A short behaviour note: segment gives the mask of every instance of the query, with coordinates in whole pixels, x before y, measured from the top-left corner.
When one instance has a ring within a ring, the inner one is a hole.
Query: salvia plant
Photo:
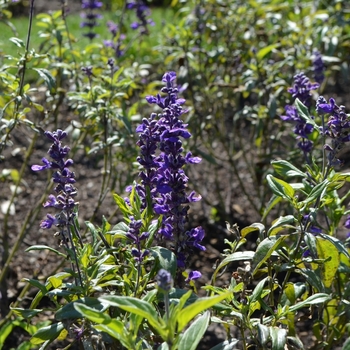
[[[35,14],[36,1],[26,4],[16,1],[0,1],[0,22],[11,32],[10,46],[2,42],[0,57],[0,212],[0,349],[156,349],[160,350],[299,349],[349,349],[350,340],[350,228],[348,152],[350,143],[350,116],[344,92],[349,80],[348,58],[349,14],[342,2],[326,3],[307,1],[172,1],[166,9],[158,8],[157,1],[82,1],[77,15],[71,12],[69,1],[63,1],[52,11]],[[29,11],[29,23],[24,41],[20,34],[20,23],[11,15],[16,9]],[[74,29],[73,21],[81,22],[81,29]]]

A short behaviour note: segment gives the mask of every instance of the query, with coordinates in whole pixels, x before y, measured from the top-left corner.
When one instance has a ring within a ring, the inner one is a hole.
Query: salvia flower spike
[[[141,184],[136,188],[145,208],[147,189],[151,196],[154,212],[163,216],[162,226],[158,232],[160,239],[175,242],[178,263],[178,267],[185,267],[185,262],[188,251],[194,248],[205,251],[205,247],[200,244],[204,236],[204,230],[200,227],[186,232],[187,213],[189,208],[188,203],[199,201],[201,197],[194,192],[187,193],[188,179],[183,169],[184,165],[199,163],[202,159],[192,156],[191,152],[185,154],[182,145],[182,140],[192,137],[185,123],[181,120],[183,114],[187,112],[183,107],[185,99],[178,97],[179,90],[176,84],[176,72],[166,72],[161,80],[165,85],[157,96],[146,96],[148,103],[158,105],[163,111],[158,114],[152,113],[149,119],[144,118],[142,124],[138,126],[136,130],[139,134],[138,145],[142,151],[137,160],[144,169],[140,172]]]

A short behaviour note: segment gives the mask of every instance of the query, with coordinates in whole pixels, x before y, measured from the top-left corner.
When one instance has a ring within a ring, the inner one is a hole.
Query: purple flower
[[[40,225],[41,228],[47,229],[51,228],[51,227],[59,224],[59,223],[58,219],[50,214],[47,214],[47,219],[43,220]]]
[[[325,144],[325,150],[329,151],[328,160],[328,164],[332,166],[341,163],[338,158],[339,152],[350,139],[350,117],[346,114],[344,106],[338,106],[335,102],[334,98],[330,98],[329,102],[328,104],[326,100],[322,95],[317,99],[316,108],[317,112],[321,115],[328,114],[329,116],[328,120],[322,132],[331,139],[331,144]]]
[[[199,279],[202,275],[199,271],[193,270],[195,271],[190,271],[186,280],[185,281],[185,282],[189,283],[187,282],[193,281]]]
[[[51,162],[46,159],[47,158],[42,158],[42,162],[45,164],[43,166],[37,165],[32,165],[31,169],[34,171],[39,171],[49,169],[51,168]]]
[[[120,57],[124,54],[124,50],[122,49],[123,43],[124,38],[125,40],[125,35],[120,33],[118,36],[119,29],[117,24],[112,21],[107,21],[107,26],[109,31],[112,35],[112,39],[110,40],[104,40],[104,45],[109,48],[113,48],[116,59]]]
[[[150,11],[148,7],[144,2],[143,0],[133,0],[135,1],[130,1],[126,4],[128,9],[133,9],[135,10],[138,21],[131,24],[131,28],[135,30],[139,29],[141,34],[148,34],[148,25],[154,25],[154,22],[150,19],[146,18],[150,15]]]
[[[144,258],[149,254],[149,251],[147,250],[142,251],[141,245],[142,241],[146,240],[149,236],[149,232],[142,232],[140,235],[140,230],[142,226],[142,221],[140,220],[135,220],[134,217],[130,217],[129,231],[127,232],[126,237],[130,239],[136,246],[136,248],[132,248],[131,252],[133,256],[138,263],[141,263]]]
[[[316,104],[316,110],[319,115],[332,113],[333,112],[336,105],[335,106],[335,102],[334,98],[330,98],[329,103],[327,103],[326,99],[322,96],[320,96],[317,101]]]
[[[310,82],[308,77],[303,73],[299,73],[294,76],[294,86],[288,89],[294,99],[298,98],[305,106],[310,107],[311,103],[311,91],[317,89],[318,89],[319,85],[318,83],[312,83]]]
[[[203,228],[201,227],[196,227],[198,228],[194,228],[187,232],[186,233],[187,238],[186,236],[185,244],[188,246],[192,246],[202,251],[204,251],[207,249],[202,245],[200,244],[202,241],[204,237],[205,233]]]
[[[292,105],[285,105],[286,115],[279,117],[284,121],[289,122],[295,125],[293,131],[299,140],[297,144],[300,149],[304,152],[305,156],[311,152],[313,144],[312,141],[308,140],[308,136],[312,133],[314,129],[312,125],[307,123],[304,119],[300,117],[296,108]],[[319,83],[311,83],[304,73],[299,73],[294,76],[294,86],[288,89],[294,99],[298,98],[305,106],[310,107],[311,103],[311,91],[319,87]]]
[[[322,59],[322,56],[318,50],[315,50],[314,52],[313,65],[314,77],[316,82],[320,84],[324,81],[325,76],[324,75],[325,67],[324,63]]]
[[[163,291],[167,293],[172,289],[173,283],[173,279],[170,273],[164,269],[160,269],[156,277],[156,279],[158,287],[159,288]]]

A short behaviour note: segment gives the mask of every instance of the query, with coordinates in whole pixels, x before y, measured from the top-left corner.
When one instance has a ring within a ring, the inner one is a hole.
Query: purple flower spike
[[[76,182],[74,173],[69,168],[73,163],[72,159],[66,159],[70,150],[68,146],[63,146],[61,141],[67,136],[67,133],[59,129],[54,132],[45,131],[45,136],[53,142],[49,149],[48,154],[52,160],[50,161],[45,158],[42,159],[44,166],[34,165],[31,167],[33,171],[39,171],[49,169],[53,169],[52,179],[56,186],[54,189],[57,195],[50,194],[43,206],[58,209],[59,213],[54,216],[50,214],[47,214],[47,218],[40,223],[41,228],[48,229],[54,226],[59,227],[63,242],[66,242],[67,227],[71,226],[74,215],[74,209],[77,205],[74,198],[77,194],[77,190],[72,184]]]
[[[94,0],[82,0],[82,9],[86,10],[87,11],[83,13],[82,12],[81,17],[85,19],[80,25],[83,29],[83,27],[87,27],[89,31],[83,35],[91,40],[92,41],[94,38],[98,36],[97,34],[93,32],[93,28],[99,25],[97,19],[103,18],[102,17],[102,15],[96,13],[95,10],[96,10],[100,9],[103,5],[104,4],[100,1]]]
[[[328,160],[329,165],[334,165],[341,164],[341,162],[338,158],[339,152],[350,139],[349,133],[350,131],[350,116],[346,114],[344,106],[338,106],[335,102],[334,98],[330,98],[329,103],[327,103],[326,99],[322,96],[320,96],[317,101],[316,106],[316,111],[321,115],[328,114],[329,116],[328,121],[325,127],[322,132],[331,139],[331,145],[327,144],[325,145],[325,149],[329,151]]]
[[[325,71],[325,67],[324,63],[322,59],[322,56],[319,51],[315,50],[314,53],[313,64],[314,76],[315,80],[318,84],[322,84],[325,78],[324,71]]]
[[[158,232],[158,239],[168,241],[174,241],[179,267],[183,268],[188,254],[193,249],[206,250],[200,243],[204,236],[204,230],[200,227],[186,232],[185,227],[187,222],[188,204],[202,199],[195,192],[187,193],[188,179],[183,169],[186,164],[198,164],[202,158],[192,156],[191,151],[184,155],[183,140],[191,137],[186,124],[180,119],[186,111],[183,107],[185,100],[178,97],[178,89],[175,72],[166,72],[162,78],[162,82],[166,84],[156,96],[146,96],[147,103],[158,105],[162,112],[158,114],[152,113],[149,119],[144,118],[136,130],[140,134],[137,144],[140,148],[140,155],[137,159],[143,169],[140,173],[141,183],[135,188],[142,201],[142,209],[146,208],[148,201],[145,194],[150,193],[154,213],[163,216],[161,226]]]
[[[297,144],[299,148],[303,151],[306,157],[312,150],[313,145],[312,141],[308,140],[308,136],[312,133],[314,129],[312,125],[307,123],[304,119],[300,117],[298,113],[296,108],[292,105],[286,105],[285,107],[286,115],[279,117],[284,121],[289,122],[295,125],[293,130],[296,137],[299,140]],[[311,83],[304,73],[299,73],[294,76],[294,86],[287,90],[292,94],[293,99],[299,99],[305,106],[310,107],[311,103],[311,91],[317,89],[320,85],[317,83]]]
[[[132,1],[128,1],[127,6],[128,9],[133,9],[135,10],[138,21],[131,24],[131,28],[135,30],[139,29],[140,33],[143,34],[148,34],[148,25],[154,25],[154,22],[150,19],[146,18],[150,15],[150,11],[148,7],[143,0],[134,0]]]

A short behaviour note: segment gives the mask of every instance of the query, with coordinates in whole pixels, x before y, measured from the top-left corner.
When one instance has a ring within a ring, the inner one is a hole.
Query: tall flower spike
[[[67,136],[66,132],[59,129],[54,132],[45,131],[45,135],[53,142],[48,151],[51,161],[45,158],[41,159],[44,165],[34,165],[30,168],[34,171],[40,171],[48,169],[53,169],[52,179],[56,185],[55,189],[56,195],[49,195],[48,200],[44,203],[44,207],[50,207],[60,210],[55,216],[48,214],[46,219],[42,221],[40,226],[45,229],[49,229],[53,226],[59,227],[61,236],[63,242],[67,242],[67,227],[73,224],[74,215],[74,208],[78,205],[74,198],[76,197],[77,191],[73,184],[76,182],[74,173],[68,168],[73,164],[73,160],[67,158],[70,148],[67,146],[63,146],[61,141]]]
[[[98,19],[103,18],[101,14],[96,13],[96,10],[100,9],[103,5],[101,1],[93,0],[82,0],[82,8],[86,11],[81,14],[81,17],[85,19],[81,22],[81,28],[86,27],[88,28],[88,32],[83,35],[87,37],[92,41],[95,37],[99,36],[97,34],[93,32],[93,28],[99,25],[97,21]]]
[[[141,182],[137,189],[145,207],[146,203],[146,193],[150,193],[155,213],[163,216],[162,224],[158,234],[161,239],[175,241],[179,267],[185,267],[185,262],[188,252],[194,248],[205,250],[200,244],[204,236],[204,232],[202,228],[192,231],[186,232],[185,228],[189,203],[198,201],[202,198],[193,192],[187,194],[187,188],[188,178],[182,168],[187,164],[199,163],[202,159],[192,156],[191,152],[183,155],[182,139],[187,139],[192,136],[187,129],[187,125],[179,118],[188,111],[183,109],[184,99],[178,97],[178,88],[176,84],[176,72],[166,72],[161,80],[165,85],[157,96],[149,96],[145,99],[151,104],[156,104],[162,109],[162,113],[158,114],[152,113],[149,119],[144,119],[136,131],[140,134],[138,144],[141,149],[141,154],[138,158],[138,162],[143,166],[144,170],[140,172]]]

